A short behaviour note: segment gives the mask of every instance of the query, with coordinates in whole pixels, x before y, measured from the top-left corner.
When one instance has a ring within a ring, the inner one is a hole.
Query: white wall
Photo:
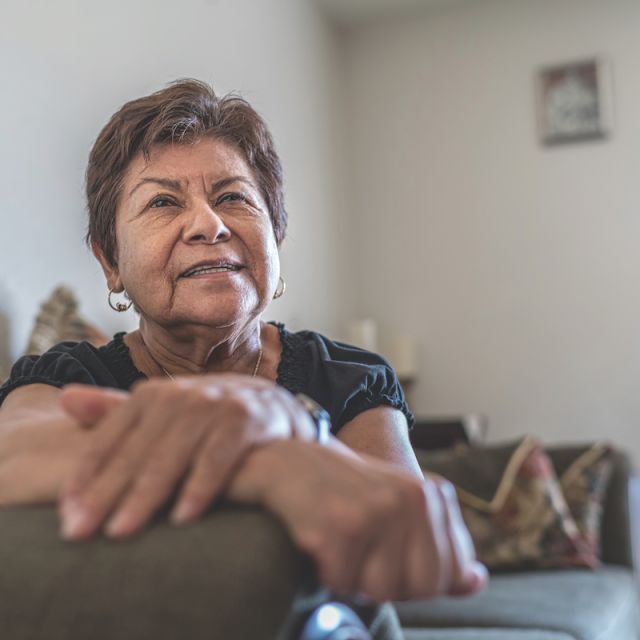
[[[344,266],[344,241],[337,231],[344,218],[344,199],[340,191],[339,174],[341,112],[336,99],[339,53],[334,34],[312,3],[295,0],[141,0],[102,3],[67,0],[46,3],[3,0],[0,24],[0,76],[2,80],[0,107],[0,310],[11,319],[11,350],[14,358],[23,350],[39,304],[59,282],[69,284],[80,294],[83,313],[108,332],[135,326],[135,317],[124,318],[107,308],[104,279],[83,241],[85,227],[83,175],[90,146],[107,119],[123,102],[157,89],[178,77],[192,76],[211,82],[219,93],[239,89],[266,118],[272,129],[284,164],[290,233],[283,252],[283,273],[288,283],[287,294],[271,308],[268,316],[334,333],[349,314],[348,275]]]
[[[640,379],[639,200],[636,175],[640,157],[640,4],[635,0],[485,0],[354,28],[339,38],[307,0],[141,0],[103,4],[64,0],[51,3],[4,0],[0,32],[0,144],[0,311],[10,315],[12,356],[23,349],[38,305],[58,282],[72,285],[80,295],[84,313],[108,332],[133,326],[134,316],[124,319],[108,309],[102,276],[82,242],[84,231],[83,171],[91,143],[111,113],[128,99],[156,89],[176,77],[193,76],[211,81],[219,91],[240,90],[265,115],[276,137],[285,168],[291,228],[282,258],[289,291],[268,316],[340,335],[346,319],[359,315],[376,316],[385,331],[411,331],[420,341],[420,377],[410,396],[417,414],[482,412],[488,415],[494,440],[530,431],[550,440],[608,436],[640,456],[640,397],[635,388]],[[540,65],[595,53],[609,54],[614,66],[617,124],[612,140],[550,149],[539,146],[534,125],[533,71]],[[348,127],[344,128],[342,100],[346,100]]]
[[[500,439],[528,432],[552,441],[607,437],[628,448],[640,461],[640,202],[638,174],[640,167],[640,4],[635,0],[487,0],[433,13],[355,28],[347,37],[350,139],[352,158],[353,236],[357,239],[357,313],[376,317],[387,332],[403,329],[416,334],[420,343],[420,377],[410,396],[418,414],[485,413],[490,419],[490,437]],[[540,146],[535,131],[533,74],[537,66],[604,52],[613,60],[617,124],[612,140],[549,149]]]

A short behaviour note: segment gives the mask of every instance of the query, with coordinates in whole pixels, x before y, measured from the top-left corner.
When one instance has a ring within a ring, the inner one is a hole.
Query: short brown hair
[[[154,145],[166,143],[191,143],[207,135],[229,142],[242,152],[246,161],[257,177],[261,192],[269,211],[277,244],[283,242],[287,224],[287,213],[284,206],[282,167],[272,138],[263,119],[245,99],[233,93],[219,98],[209,84],[193,79],[184,79],[171,83],[165,88],[149,95],[129,102],[115,113],[99,135],[90,153],[86,175],[86,188],[89,219],[87,241],[95,241],[111,265],[116,263],[116,240],[115,227],[116,207],[126,170],[136,154],[142,152],[147,160]]]

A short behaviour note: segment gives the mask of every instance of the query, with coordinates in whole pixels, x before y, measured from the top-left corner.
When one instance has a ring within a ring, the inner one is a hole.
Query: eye
[[[247,202],[247,197],[243,194],[239,192],[230,192],[224,194],[217,199],[217,204],[228,202]]]
[[[175,206],[176,203],[175,200],[169,197],[160,195],[154,198],[149,204],[149,208],[163,208],[169,206]]]

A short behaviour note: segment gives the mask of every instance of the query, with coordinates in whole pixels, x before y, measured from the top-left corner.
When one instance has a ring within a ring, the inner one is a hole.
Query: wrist
[[[275,488],[286,475],[288,466],[286,452],[293,443],[298,441],[285,439],[272,441],[251,451],[233,477],[227,491],[227,498],[242,503],[266,505]]]

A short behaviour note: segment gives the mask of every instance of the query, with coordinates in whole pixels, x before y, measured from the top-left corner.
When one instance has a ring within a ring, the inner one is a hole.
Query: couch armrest
[[[295,630],[308,613],[333,599],[331,592],[317,585],[312,563],[294,547],[285,530],[273,516],[258,508],[228,505],[218,506],[199,521],[184,527],[170,526],[164,513],[150,528],[129,540],[117,542],[101,537],[80,543],[64,542],[58,535],[58,518],[54,507],[0,508],[0,634],[3,640],[114,640],[124,638],[132,640],[209,640],[220,637],[236,640],[301,640]],[[370,631],[363,636],[377,640],[402,640],[401,628],[392,606],[361,606],[346,599],[342,602],[355,611]],[[313,640],[345,637],[338,631],[313,636]]]
[[[102,537],[82,543],[65,542],[58,537],[57,515],[53,507],[0,508],[0,617],[3,640],[26,638],[34,640],[113,640],[120,637],[141,640],[209,640],[214,637],[264,639],[273,640],[287,616],[298,584],[306,565],[277,521],[260,509],[224,506],[215,509],[199,522],[180,528],[168,524],[164,519],[129,541],[115,542]]]

